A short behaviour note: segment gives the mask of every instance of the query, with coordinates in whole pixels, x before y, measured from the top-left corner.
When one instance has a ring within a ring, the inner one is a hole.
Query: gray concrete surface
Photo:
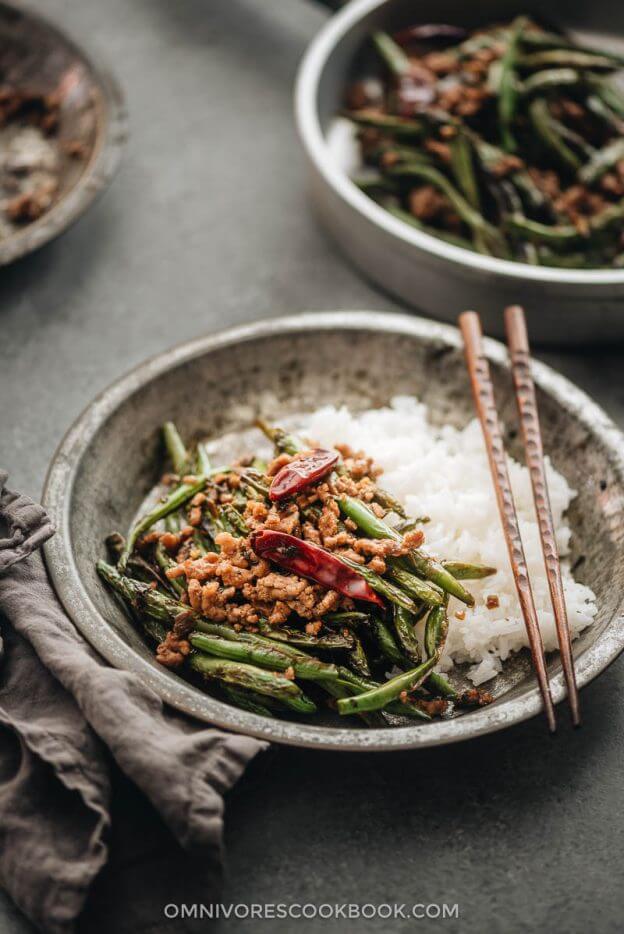
[[[312,218],[305,194],[304,166],[291,120],[291,89],[298,58],[326,14],[305,0],[106,0],[37,0],[36,6],[112,64],[126,90],[133,134],[119,175],[110,191],[72,231],[38,254],[0,273],[0,458],[16,485],[37,497],[50,456],[64,430],[92,396],[135,363],[178,342],[228,325],[302,309],[398,307],[364,283],[343,261]],[[565,727],[553,741],[539,720],[472,744],[414,754],[359,757],[283,749],[268,757],[231,794],[227,814],[228,902],[446,902],[459,905],[459,921],[385,921],[375,923],[269,922],[219,924],[218,930],[344,930],[500,932],[614,932],[622,929],[621,778],[624,767],[624,702],[621,688],[622,660],[582,694],[586,726],[576,735]],[[543,357],[581,384],[624,426],[622,355],[616,348],[600,354],[548,354]],[[30,930],[5,897],[0,902],[0,931],[11,934]]]

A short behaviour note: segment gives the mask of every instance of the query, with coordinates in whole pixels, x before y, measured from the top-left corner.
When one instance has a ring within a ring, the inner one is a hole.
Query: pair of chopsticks
[[[483,352],[481,323],[477,312],[467,311],[460,315],[459,321],[474,400],[484,437],[500,514],[521,608],[528,635],[532,659],[550,732],[556,731],[556,717],[546,667],[543,643],[537,617],[508,471],[505,450],[498,417],[488,362]],[[519,306],[510,306],[505,311],[505,324],[511,368],[527,464],[529,469],[544,559],[573,724],[580,725],[580,712],[569,628],[553,521],[545,471],[543,448],[534,385],[531,374],[529,345],[524,310]]]

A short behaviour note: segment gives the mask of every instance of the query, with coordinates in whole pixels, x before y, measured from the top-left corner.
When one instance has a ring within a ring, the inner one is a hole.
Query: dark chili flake
[[[322,449],[316,449],[298,456],[279,470],[272,481],[269,496],[272,501],[278,501],[294,495],[312,484],[330,472],[340,458],[338,452]]]

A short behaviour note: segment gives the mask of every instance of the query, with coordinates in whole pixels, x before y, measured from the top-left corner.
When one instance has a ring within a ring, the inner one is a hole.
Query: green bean
[[[474,250],[473,246],[471,242],[465,238],[433,227],[424,223],[408,212],[399,207],[384,205],[384,207],[387,211],[398,219],[419,230],[445,242],[463,249]]]
[[[424,644],[426,653],[428,658],[438,658],[444,643],[448,629],[448,619],[446,606],[434,607],[430,612],[428,616],[425,628]]]
[[[356,611],[344,611],[325,614],[323,618],[324,622],[329,623],[348,626],[370,623],[370,617],[367,613]]]
[[[470,206],[477,211],[481,212],[481,201],[478,183],[474,169],[474,162],[472,145],[467,134],[458,131],[450,144],[451,160],[451,168],[458,185]],[[473,228],[472,233],[474,247],[476,251],[486,255],[491,253],[482,229]]]
[[[389,69],[396,77],[401,77],[409,72],[410,68],[410,60],[402,49],[387,33],[380,31],[375,31],[371,37],[373,42],[378,52]]]
[[[471,207],[480,211],[480,194],[474,168],[472,146],[468,135],[459,131],[452,140],[450,145],[451,155],[451,167],[457,183]]]
[[[589,220],[590,230],[592,234],[598,234],[606,232],[614,225],[618,230],[624,219],[624,202],[620,202],[609,206]]]
[[[454,48],[449,51],[461,58],[470,58],[477,52],[483,49],[495,48],[500,45],[509,41],[510,33],[510,29],[493,29],[486,32],[482,32],[468,38]]]
[[[358,125],[372,128],[389,133],[399,138],[420,138],[425,134],[426,130],[425,124],[410,118],[399,117],[374,111],[362,110],[358,111],[343,111],[343,115]]]
[[[351,695],[353,692],[351,685],[340,681],[335,681],[331,682],[323,682],[322,686],[331,697],[335,699],[343,698]],[[355,715],[360,717],[369,727],[385,727],[386,722],[382,714],[376,712],[370,713],[355,713]]]
[[[196,529],[193,533],[192,539],[194,548],[203,556],[213,550],[213,545],[203,533]]]
[[[522,169],[518,169],[511,172],[509,177],[525,198],[532,209],[537,210],[543,210],[546,205],[546,200],[543,193],[535,184],[528,172]],[[475,133],[470,134],[478,157],[486,172],[496,175],[496,168],[506,157],[506,153],[498,147],[482,139]]]
[[[370,667],[367,656],[361,641],[357,635],[353,634],[353,647],[349,653],[349,662],[352,668],[360,675],[364,677],[370,677],[371,673]]]
[[[361,191],[373,199],[381,202],[380,198],[375,199],[375,193],[387,196],[389,195],[394,196],[398,193],[398,185],[390,179],[380,175],[373,177],[352,177],[351,180]],[[383,206],[386,207],[385,201]]]
[[[422,576],[436,584],[443,590],[451,594],[470,606],[474,605],[474,598],[441,564],[431,557],[423,554],[414,548],[409,554],[409,560],[412,565]],[[366,506],[358,500],[351,497],[343,496],[338,499],[339,509],[349,518],[368,536],[375,539],[388,538],[398,541],[402,541],[402,536],[391,527],[381,520]],[[398,603],[411,612],[416,612],[416,607]]]
[[[429,166],[410,163],[393,167],[388,170],[391,177],[414,177],[419,178],[438,188],[449,200],[463,221],[474,231],[480,231],[486,238],[488,245],[504,253],[506,249],[503,238],[499,231],[486,221],[480,213],[474,209],[462,195],[439,170]]]
[[[187,609],[177,601],[154,590],[148,584],[134,580],[121,574],[119,570],[101,559],[96,564],[96,569],[101,578],[125,600],[135,613],[145,610],[151,617],[157,620],[172,623],[178,614]]]
[[[559,49],[585,53],[603,58],[609,58],[615,65],[624,66],[624,56],[604,49],[595,49],[582,43],[572,42],[561,35],[546,31],[526,31],[522,37],[522,44],[544,49]]]
[[[406,143],[402,146],[398,145],[395,141],[390,141],[386,140],[375,150],[369,154],[368,160],[372,161],[383,169],[384,165],[379,166],[383,157],[391,154],[395,156],[395,162],[408,162],[415,161],[424,164],[432,165],[434,161],[432,156],[415,146],[411,146]],[[398,187],[390,185],[390,180],[386,179],[389,184],[389,190],[396,192]]]
[[[202,475],[208,474],[211,469],[211,463],[205,443],[199,442],[197,445],[197,470]]]
[[[412,598],[399,587],[377,574],[368,567],[360,564],[342,555],[337,555],[342,562],[355,571],[368,582],[372,589],[383,596],[385,596],[390,602],[400,606],[411,612],[416,612],[417,606]]]
[[[545,266],[550,266],[556,268],[587,268],[591,266],[592,262],[590,253],[586,252],[558,253],[544,246],[539,246],[539,251],[540,263]],[[601,264],[598,261],[597,265]]]
[[[150,529],[155,523],[169,514],[177,510],[205,486],[206,478],[202,476],[193,483],[184,483],[180,485],[162,501],[155,506],[144,516],[132,526],[119,560],[119,570],[125,570],[128,560],[139,537]]]
[[[624,159],[624,138],[620,138],[613,141],[603,148],[596,151],[591,159],[579,170],[578,175],[579,181],[585,184],[590,185],[594,184],[610,169],[618,162]]]
[[[301,654],[296,656],[283,652],[277,644],[271,645],[259,640],[246,641],[223,638],[197,630],[190,635],[189,640],[193,647],[209,654],[235,661],[240,661],[279,671],[287,671],[291,666],[297,678],[303,680],[337,680],[339,671],[335,666]]]
[[[159,644],[163,642],[166,638],[168,630],[163,624],[162,622],[150,617],[143,617],[140,619],[141,625],[148,636],[154,641]]]
[[[615,131],[618,135],[624,135],[624,120],[608,106],[598,94],[590,94],[585,99],[585,107],[592,113],[600,118],[610,129]]]
[[[562,87],[578,87],[584,85],[584,80],[582,74],[577,70],[570,68],[554,68],[535,72],[526,79],[520,86],[520,93],[525,96],[529,96],[535,93],[542,93],[549,90]]]
[[[272,627],[261,618],[259,624],[260,630],[264,636],[277,642],[305,648],[324,650],[337,650],[350,649],[354,646],[351,634],[327,632],[320,635],[313,635],[283,626],[279,627]]]
[[[496,573],[497,569],[489,566],[473,563],[469,563],[453,561],[443,561],[442,563],[446,570],[459,580],[478,580],[492,575]]]
[[[386,490],[379,487],[376,487],[374,495],[374,501],[380,505],[385,510],[393,512],[401,518],[406,519],[407,517],[404,508],[398,499],[397,499]]]
[[[580,169],[582,164],[580,159],[565,143],[560,132],[561,125],[552,117],[546,100],[542,98],[536,98],[529,104],[529,115],[535,131],[547,147],[563,166],[576,172]]]
[[[370,678],[364,677],[343,666],[339,666],[339,684],[350,689],[350,693],[360,693],[378,686],[378,682],[374,681]]]
[[[343,697],[368,691],[380,687],[380,683],[369,679],[360,677],[347,669],[341,668],[341,679],[337,682],[324,682],[323,687],[331,692],[336,697]],[[390,702],[384,708],[384,713],[430,721],[431,717],[413,702],[408,700]],[[401,664],[405,667],[410,668],[405,659],[401,657]],[[337,685],[339,691],[334,693]]]
[[[518,66],[523,69],[564,68],[581,69],[604,71],[613,71],[616,66],[613,59],[603,54],[597,54],[569,49],[552,49],[518,56],[517,61]]]
[[[424,681],[437,661],[435,656],[408,671],[400,674],[377,687],[355,696],[339,699],[337,705],[339,713],[343,715],[363,711],[371,711],[383,709],[390,703],[398,698],[405,692],[409,694],[418,688]]]
[[[504,149],[511,153],[516,150],[516,141],[513,134],[512,127],[516,114],[518,98],[518,82],[516,72],[518,53],[518,45],[523,30],[527,23],[526,18],[520,17],[513,22],[506,50],[501,60],[501,70],[498,99],[498,113],[501,129],[501,141]]]
[[[178,513],[173,512],[164,517],[165,530],[170,533],[175,534],[179,533],[180,529],[180,523]]]
[[[585,159],[592,159],[597,150],[586,142],[583,137],[561,122],[551,118],[554,127],[564,141],[568,142],[579,151]]]
[[[163,426],[163,436],[166,448],[173,465],[174,471],[181,476],[187,468],[189,461],[189,455],[173,421],[168,421]]]
[[[399,647],[391,631],[380,617],[375,615],[372,621],[372,628],[378,646],[383,656],[390,664],[404,669],[406,660]]]
[[[237,471],[242,483],[248,488],[259,495],[260,499],[267,499],[270,487],[270,481],[250,468],[249,469]]]
[[[526,205],[533,210],[538,211],[546,210],[550,207],[544,194],[537,186],[529,174],[529,173],[523,170],[514,171],[510,176],[511,180],[520,193]]]
[[[225,504],[220,507],[220,511],[231,527],[234,529],[237,536],[241,536],[245,537],[250,534],[250,530],[240,513],[230,504]]]
[[[502,61],[499,59],[494,59],[488,67],[487,77],[485,83],[485,89],[494,97],[499,97],[501,85],[501,80],[503,73]]]
[[[394,627],[402,649],[405,654],[412,664],[417,665],[422,661],[419,643],[414,630],[415,618],[400,607],[393,607],[393,615]]]
[[[430,605],[441,605],[444,598],[444,592],[405,570],[396,559],[389,559],[387,563],[389,576],[404,590],[411,596]]]
[[[411,517],[401,522],[397,523],[394,527],[396,532],[399,532],[402,536],[407,532],[415,529],[420,524],[425,524],[430,522],[431,520],[429,516],[420,516],[413,518]]]
[[[281,674],[272,672],[243,663],[210,656],[200,652],[194,652],[190,657],[191,667],[208,678],[215,679],[234,686],[250,690],[258,694],[275,698],[288,707],[300,713],[316,713],[316,706],[301,690],[294,682],[286,678]]]
[[[445,677],[438,672],[432,671],[425,682],[425,686],[432,694],[441,696],[453,700],[457,699],[458,696],[456,691]]]
[[[595,76],[588,76],[588,82],[603,103],[619,116],[624,118],[624,95],[610,82],[606,79]]]
[[[267,421],[262,418],[257,418],[255,424],[275,446],[280,452],[288,454],[292,456],[306,449],[306,445],[297,436],[289,433],[278,427],[271,426]]]
[[[511,215],[504,220],[508,229],[522,235],[533,243],[550,245],[554,247],[566,248],[571,245],[576,245],[585,239],[573,225],[547,225],[522,217]]]
[[[264,699],[262,695],[258,695],[244,689],[240,689],[230,684],[223,683],[222,689],[228,698],[236,706],[242,709],[260,716],[272,718],[274,713],[262,702]]]

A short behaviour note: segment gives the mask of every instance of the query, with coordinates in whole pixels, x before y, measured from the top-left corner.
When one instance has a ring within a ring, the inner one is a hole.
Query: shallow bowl
[[[184,437],[219,436],[246,429],[259,413],[273,420],[310,411],[327,402],[344,403],[356,409],[382,405],[396,394],[414,394],[428,404],[432,420],[463,425],[474,415],[458,330],[407,315],[343,311],[307,314],[257,323],[186,343],[139,366],[93,401],[70,429],[56,453],[45,484],[44,503],[59,531],[45,546],[46,565],[60,598],[79,630],[112,665],[134,672],[169,704],[200,719],[230,729],[289,744],[345,750],[383,750],[434,745],[470,738],[515,724],[539,712],[541,703],[527,656],[522,652],[507,664],[494,683],[495,702],[489,707],[461,714],[454,719],[383,729],[362,729],[336,717],[319,723],[266,719],[217,700],[156,663],[151,652],[115,600],[96,576],[94,564],[104,553],[103,539],[114,529],[124,530],[163,470],[160,427],[166,419],[175,419]],[[595,589],[599,610],[595,623],[574,643],[578,680],[581,687],[602,671],[624,647],[624,437],[589,397],[544,365],[534,364],[546,451],[578,494],[569,512],[576,577]],[[487,340],[500,413],[507,426],[510,452],[521,457],[514,433],[515,409],[503,346]],[[548,665],[556,702],[565,693],[557,655]]]
[[[61,101],[58,140],[67,143],[78,144],[81,150],[81,158],[62,157],[58,190],[53,205],[39,218],[29,223],[13,224],[9,234],[0,240],[0,265],[6,265],[42,246],[64,231],[86,211],[111,180],[118,166],[127,133],[127,118],[122,92],[114,77],[59,29],[21,3],[0,3],[0,69],[3,84],[26,88],[41,94],[58,93]]]

